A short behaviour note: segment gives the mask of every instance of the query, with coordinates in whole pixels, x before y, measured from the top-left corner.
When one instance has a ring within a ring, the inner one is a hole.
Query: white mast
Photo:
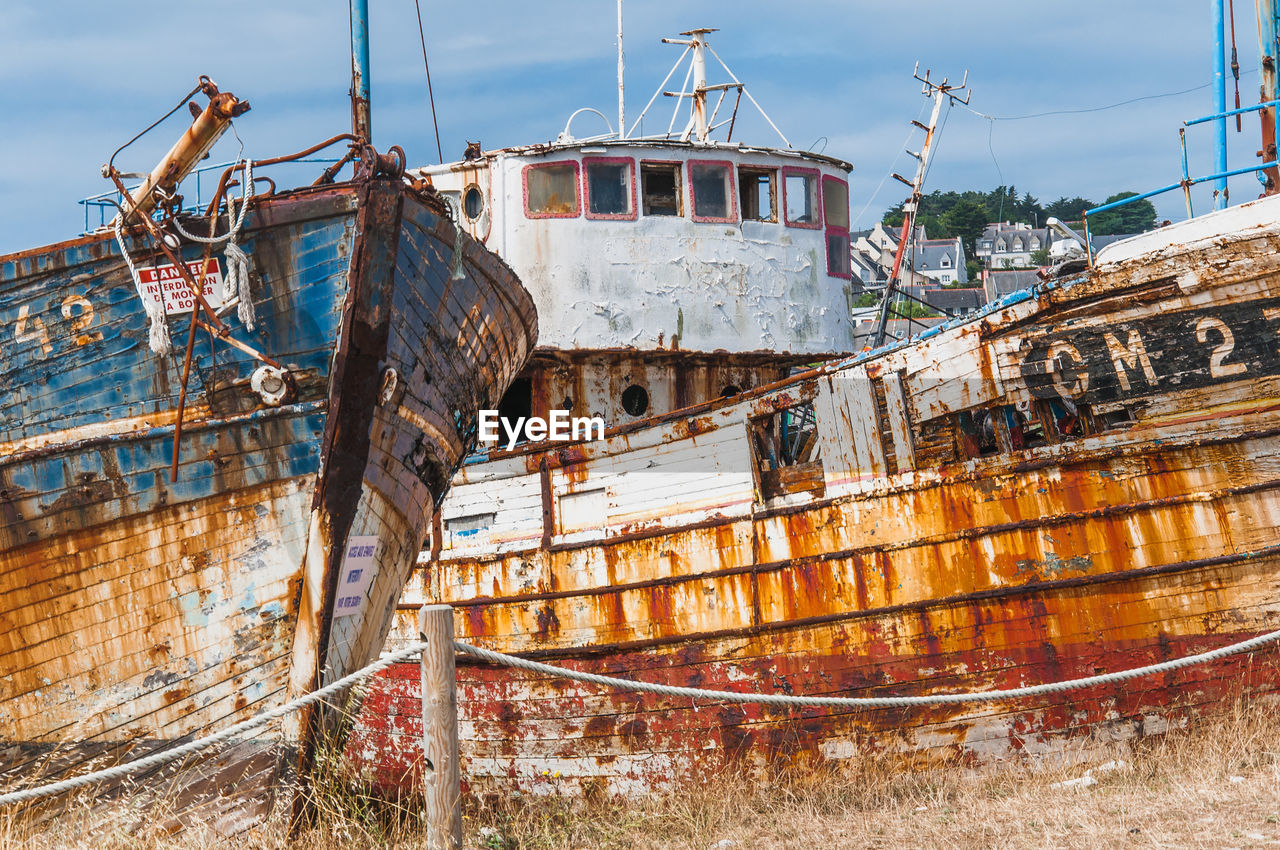
[[[706,75],[706,33],[713,31],[708,29],[697,29],[683,34],[692,36],[694,85],[693,94],[693,115],[696,126],[696,137],[699,142],[706,142],[708,135],[708,125],[706,107],[707,80]]]
[[[626,135],[624,87],[624,60],[623,37],[623,0],[617,0],[617,38],[618,60],[617,68],[618,84],[618,134],[620,139],[624,139]]]

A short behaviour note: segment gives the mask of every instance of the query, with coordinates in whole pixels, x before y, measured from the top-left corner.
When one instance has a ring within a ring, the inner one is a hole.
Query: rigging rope
[[[114,227],[115,237],[149,321],[149,347],[152,352],[158,354],[168,354],[172,347],[167,322],[167,318],[161,295],[158,290],[154,299],[145,292],[140,276],[125,244],[123,233],[123,212],[116,217]]]
[[[232,168],[232,173],[238,168],[243,170],[243,185],[239,213],[235,212],[236,201],[232,196],[227,197],[227,212],[230,223],[228,232],[221,236],[203,237],[187,232],[177,217],[171,220],[178,233],[188,240],[201,244],[214,245],[226,241],[224,252],[228,268],[222,283],[222,296],[224,303],[238,297],[237,315],[248,331],[254,331],[255,317],[249,282],[251,268],[249,256],[238,246],[238,239],[250,201],[254,198],[253,160],[239,160]],[[216,215],[210,219],[210,233],[214,229],[217,219]]]
[[[429,97],[433,120],[433,124],[439,159],[440,163],[443,164],[443,158],[433,93],[422,22],[419,0],[415,0],[415,7],[424,61]]]

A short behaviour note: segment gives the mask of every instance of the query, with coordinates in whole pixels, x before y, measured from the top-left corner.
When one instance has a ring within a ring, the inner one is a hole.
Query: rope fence
[[[458,652],[493,663],[593,684],[676,697],[726,702],[759,704],[778,707],[866,708],[894,708],[946,704],[963,704],[1021,698],[1079,689],[1161,673],[1209,662],[1235,654],[1249,651],[1280,639],[1280,629],[1257,637],[1202,653],[1132,669],[1059,682],[1002,690],[910,696],[866,697],[814,697],[722,691],[666,685],[597,675],[539,663],[458,642],[453,645]]]
[[[102,782],[123,777],[150,768],[160,766],[208,748],[216,746],[337,693],[356,683],[421,652],[427,647],[427,643],[418,643],[380,659],[324,687],[277,707],[235,724],[221,731],[133,761],[50,784],[11,792],[0,795],[0,806],[55,795]]]
[[[1203,664],[1256,649],[1280,640],[1280,629],[1206,652],[1135,668],[1069,680],[1009,689],[911,696],[862,697],[800,696],[712,690],[668,685],[600,675],[537,662],[453,640],[452,647],[457,653],[494,664],[590,684],[673,697],[744,704],[758,704],[783,708],[896,708],[944,704],[965,704],[1031,697],[1115,683]],[[50,784],[0,794],[0,806],[56,795],[156,767],[223,743],[329,697],[393,665],[424,652],[435,645],[429,639],[398,650],[322,688],[205,737],[133,761]]]

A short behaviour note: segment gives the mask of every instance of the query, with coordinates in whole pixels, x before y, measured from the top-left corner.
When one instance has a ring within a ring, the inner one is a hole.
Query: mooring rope
[[[1052,683],[1002,690],[909,696],[869,697],[813,697],[721,691],[675,686],[610,677],[562,668],[504,654],[456,641],[455,648],[463,654],[498,664],[569,679],[612,687],[676,697],[735,703],[747,703],[786,707],[864,708],[905,707],[942,704],[960,704],[1035,696],[1118,682],[1192,666],[1254,649],[1280,639],[1280,630],[1195,655],[1127,670]]]
[[[813,697],[721,691],[667,685],[599,675],[541,663],[454,641],[456,652],[496,664],[592,684],[675,697],[724,702],[760,704],[781,707],[873,708],[972,703],[1033,696],[1108,684],[1184,668],[1256,649],[1280,639],[1279,630],[1205,652],[1127,670],[1052,683],[1002,690],[910,696],[870,697]],[[161,765],[224,742],[334,694],[401,661],[424,651],[429,645],[425,640],[394,652],[318,690],[218,732],[159,753],[99,771],[42,786],[1,794],[0,805],[22,802],[63,793]]]
[[[324,699],[388,667],[423,651],[429,644],[422,642],[388,655],[320,689],[210,735],[149,756],[101,770],[46,785],[0,794],[0,806],[54,795],[128,775],[152,767],[156,767],[227,741],[243,733],[257,728],[299,709]]]

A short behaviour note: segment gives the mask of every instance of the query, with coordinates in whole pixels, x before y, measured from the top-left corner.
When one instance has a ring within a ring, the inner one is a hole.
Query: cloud
[[[910,74],[915,63],[956,80],[968,68],[975,109],[996,117],[1093,106],[1207,83],[1211,42],[1207,9],[1200,0],[1175,0],[1154,6],[1086,0],[1061,8],[992,2],[810,0],[782,11],[776,2],[628,1],[625,8],[628,117],[633,121],[680,51],[658,40],[697,26],[719,27],[711,43],[796,147],[820,149],[854,164],[850,200],[856,213],[884,183],[862,220],[864,224],[901,198],[903,186],[885,178],[890,169],[910,174],[901,143],[925,102]],[[20,250],[74,235],[84,224],[75,200],[105,187],[96,170],[114,148],[164,112],[201,72],[254,103],[254,110],[237,123],[249,154],[259,158],[298,149],[346,128],[349,63],[347,4],[336,0],[227,0],[214,6],[146,0],[81,5],[27,0],[0,8],[0,105],[7,119],[0,154],[11,165],[0,179],[0,204],[13,211],[0,238],[0,251]],[[421,5],[445,156],[458,157],[466,140],[480,139],[488,147],[550,140],[575,108],[592,105],[612,118],[616,113],[615,4],[576,0],[494,1],[441,11],[436,3]],[[1176,129],[1183,119],[1212,111],[1209,93],[1202,91],[1113,110],[994,124],[960,110],[950,115],[929,178],[929,189],[989,188],[1003,181],[1046,200],[1076,194],[1097,199],[1125,188],[1140,191],[1176,181],[1180,168]],[[375,142],[402,144],[416,163],[436,160],[416,19],[409,0],[372,2]],[[128,151],[129,168],[146,169],[168,147],[184,120],[178,116]],[[734,138],[772,144],[777,137],[745,102]],[[1257,64],[1252,15],[1237,19],[1241,62],[1247,70]],[[1192,128],[1192,172],[1210,168],[1212,133]],[[1256,121],[1245,136],[1231,135],[1233,165],[1253,161]],[[645,121],[645,130],[666,129],[671,101],[660,97]],[[1180,192],[1156,201],[1162,216],[1179,217]],[[1239,199],[1256,192],[1247,177],[1232,184]],[[1256,75],[1242,83],[1242,99],[1256,99]],[[232,155],[226,143],[214,156]]]

